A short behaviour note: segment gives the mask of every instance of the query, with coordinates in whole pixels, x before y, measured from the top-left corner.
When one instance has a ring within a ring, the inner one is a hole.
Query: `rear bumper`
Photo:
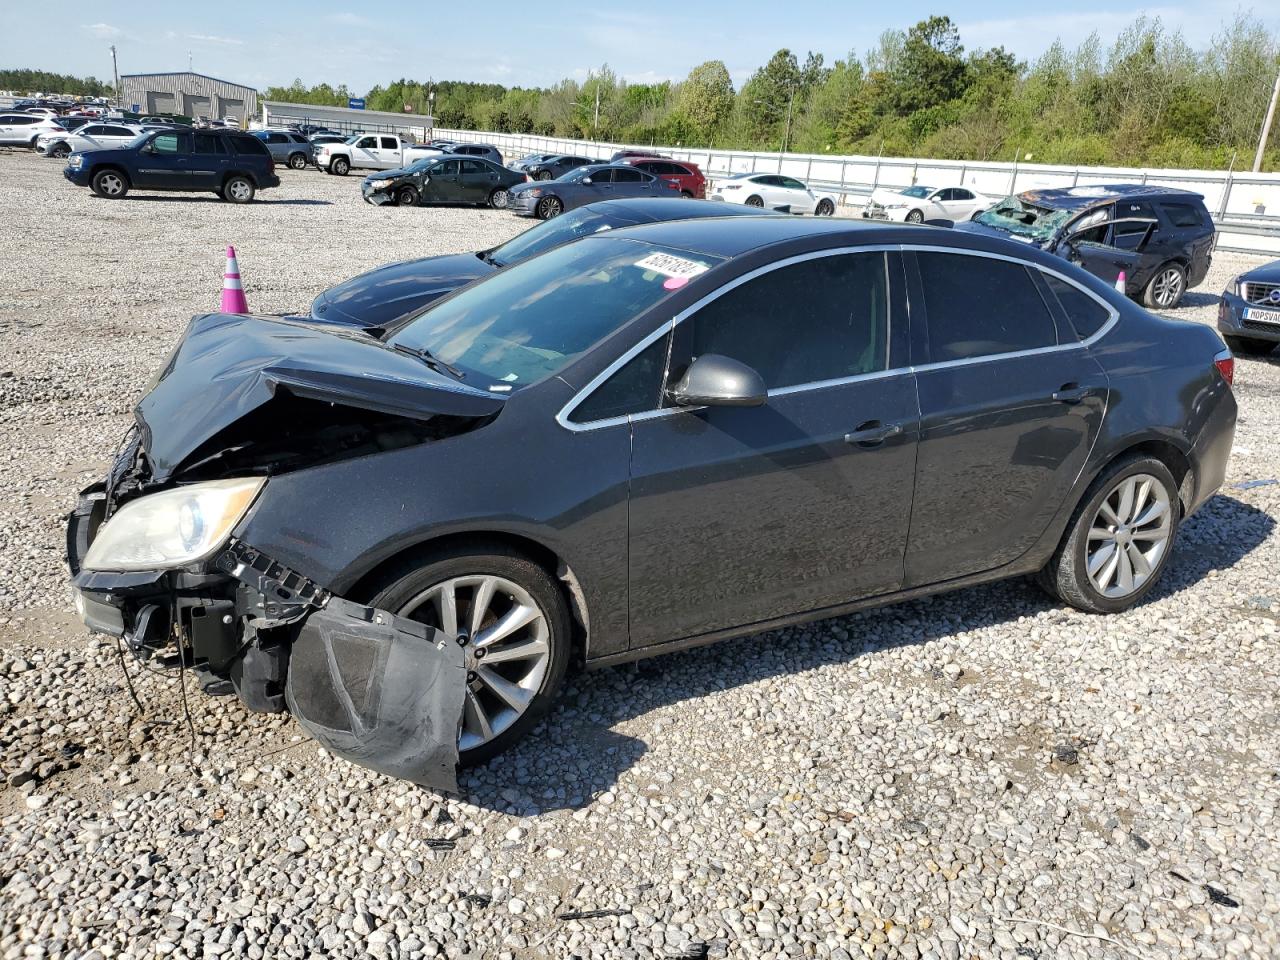
[[[1234,438],[1238,411],[1237,403],[1231,389],[1224,386],[1224,392],[1203,425],[1191,452],[1190,458],[1193,468],[1194,485],[1186,499],[1186,512],[1188,516],[1193,513],[1223,486]]]
[[[273,172],[258,176],[258,188],[274,188],[280,186],[281,181],[277,175]]]

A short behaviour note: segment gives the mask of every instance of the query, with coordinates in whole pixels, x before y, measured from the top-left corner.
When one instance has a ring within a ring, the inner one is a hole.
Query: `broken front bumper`
[[[67,536],[73,598],[80,617],[91,630],[121,638],[138,657],[194,671],[208,694],[237,694],[249,708],[263,713],[289,709],[308,733],[336,755],[385,774],[434,788],[456,792],[457,738],[463,708],[466,674],[462,648],[426,625],[339,598],[245,544],[234,541],[205,565],[177,570],[114,572],[84,570],[82,561],[108,507],[105,484],[86,489],[68,520]]]

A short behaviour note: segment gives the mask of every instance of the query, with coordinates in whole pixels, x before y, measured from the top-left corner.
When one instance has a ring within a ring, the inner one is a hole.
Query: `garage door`
[[[146,111],[150,114],[178,114],[178,105],[176,95],[172,93],[160,92],[147,92],[146,97]]]
[[[183,94],[184,106],[184,115],[194,118],[203,116],[208,118],[211,114],[211,97]]]
[[[245,118],[244,109],[244,102],[242,99],[224,98],[219,98],[219,117],[224,119],[231,118],[240,121]]]

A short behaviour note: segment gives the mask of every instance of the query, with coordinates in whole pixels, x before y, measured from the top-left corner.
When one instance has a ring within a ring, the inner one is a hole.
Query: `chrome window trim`
[[[1102,339],[1119,321],[1119,310],[1074,279],[1055,269],[1012,256],[993,252],[927,244],[899,243],[832,248],[800,254],[756,268],[707,294],[652,332],[618,358],[577,392],[556,415],[555,420],[562,427],[572,432],[581,432],[652,419],[702,408],[698,407],[657,408],[653,410],[583,423],[572,422],[567,418],[593,392],[619,369],[661,336],[674,333],[677,325],[707,304],[740,285],[768,272],[800,262],[823,257],[853,253],[926,252],[946,253],[989,258],[1015,263],[1051,275],[1072,286],[1092,299],[1108,312],[1108,320],[1089,338],[1052,346],[892,368],[838,379],[811,382],[768,391],[769,398],[909,373],[928,372],[933,370],[1087,348]]]

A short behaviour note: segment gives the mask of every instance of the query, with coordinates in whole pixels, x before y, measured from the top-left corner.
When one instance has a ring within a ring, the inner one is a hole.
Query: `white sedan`
[[[49,157],[62,158],[72,153],[119,147],[129,143],[143,132],[142,127],[112,123],[95,123],[84,124],[73,132],[50,133],[39,136],[36,143],[36,151]]]
[[[771,209],[787,208],[791,213],[830,216],[835,213],[835,199],[833,195],[814,191],[799,180],[781,174],[745,173],[717,181],[709,199]]]
[[[901,190],[879,189],[873,191],[862,212],[862,217],[916,223],[940,219],[956,222],[967,221],[975,214],[991,206],[995,200],[963,187],[935,188],[916,184]]]

